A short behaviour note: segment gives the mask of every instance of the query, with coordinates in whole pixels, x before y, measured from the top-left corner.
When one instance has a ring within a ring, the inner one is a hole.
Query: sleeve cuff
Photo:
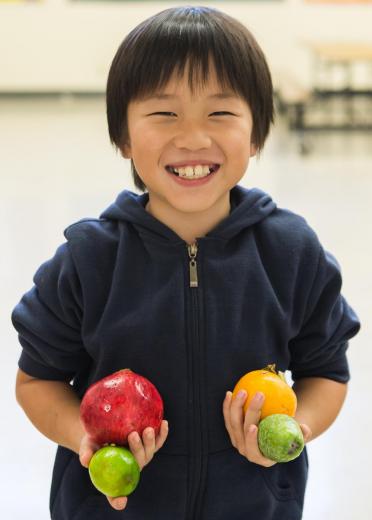
[[[335,360],[334,360],[332,364],[328,364],[324,367],[313,368],[309,369],[302,370],[292,369],[292,377],[293,381],[308,377],[321,377],[333,380],[337,382],[343,383],[347,383],[350,379],[350,374],[349,367],[346,355],[345,354]]]
[[[23,350],[19,359],[18,364],[19,368],[27,374],[33,377],[41,379],[50,380],[62,381],[69,382],[73,378],[73,374],[63,372],[51,367],[48,367],[36,361]]]

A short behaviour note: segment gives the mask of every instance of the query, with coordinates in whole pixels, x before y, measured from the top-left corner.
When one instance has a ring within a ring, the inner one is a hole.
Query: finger
[[[159,434],[156,438],[155,441],[155,452],[159,450],[163,445],[168,435],[169,429],[168,421],[164,420],[163,420],[161,424],[161,426]]]
[[[270,467],[276,463],[263,456],[259,449],[257,435],[258,437],[258,424],[261,416],[261,412],[265,399],[265,395],[261,392],[256,392],[256,393],[250,403],[244,418],[245,453],[248,460],[266,467]]]
[[[223,414],[224,418],[225,426],[228,432],[232,443],[234,447],[236,446],[235,439],[233,434],[233,430],[231,425],[230,416],[230,410],[232,398],[232,392],[228,391],[223,402]]]
[[[81,442],[79,452],[79,458],[80,462],[84,467],[88,468],[89,464],[90,461],[95,451],[99,450],[99,445],[93,442],[88,435],[84,435]]]
[[[108,500],[110,504],[114,509],[118,510],[122,510],[126,507],[128,499],[126,498],[128,497],[117,497],[113,498],[111,497],[107,497]]]
[[[141,470],[146,464],[146,456],[144,447],[141,438],[137,432],[131,432],[128,438],[128,443],[130,450],[137,461]]]
[[[312,432],[310,428],[305,424],[304,423],[300,424],[300,426],[301,429],[303,434],[305,444],[310,441],[310,440],[312,437]]]
[[[247,391],[240,391],[234,399],[232,399],[230,410],[230,422],[236,447],[242,455],[244,452],[244,431],[243,427],[244,423],[244,415],[243,408],[247,395]]]
[[[250,425],[245,435],[246,449],[247,457],[249,461],[266,467],[270,467],[276,464],[276,462],[264,456],[259,449],[258,442],[258,427],[255,425]]]
[[[143,431],[142,438],[145,452],[145,456],[146,464],[150,462],[154,455],[155,451],[155,433],[153,428],[149,427]]]
[[[79,458],[80,462],[84,467],[88,468],[89,466],[90,461],[93,455],[93,450],[88,448],[82,448],[81,446],[79,453]]]
[[[250,403],[245,415],[244,422],[244,434],[246,435],[250,426],[252,425],[258,425],[260,419],[262,406],[263,406],[265,398],[264,394],[261,392],[256,392],[256,393]]]

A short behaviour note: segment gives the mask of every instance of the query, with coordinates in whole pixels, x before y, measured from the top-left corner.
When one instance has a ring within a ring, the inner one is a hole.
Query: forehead
[[[171,100],[183,95],[190,95],[191,98],[199,98],[201,97],[212,100],[227,99],[236,99],[239,95],[232,86],[223,81],[218,75],[214,64],[210,62],[208,69],[204,71],[200,63],[195,65],[191,71],[188,62],[183,69],[179,68],[174,70],[170,77],[157,87],[142,94],[138,100],[144,101],[151,100]]]

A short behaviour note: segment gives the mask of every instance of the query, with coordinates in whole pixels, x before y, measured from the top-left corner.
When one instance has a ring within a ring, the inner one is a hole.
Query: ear
[[[120,148],[121,154],[124,158],[128,159],[132,158],[131,148],[129,144],[123,144]]]
[[[257,146],[252,142],[250,145],[250,157],[254,157],[256,155],[257,151]]]

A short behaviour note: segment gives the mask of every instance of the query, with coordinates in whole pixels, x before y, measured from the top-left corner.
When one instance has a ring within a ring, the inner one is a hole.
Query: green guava
[[[299,423],[291,417],[285,414],[272,414],[261,421],[258,426],[258,441],[259,449],[265,457],[277,462],[288,462],[298,457],[301,453],[304,447],[304,438]]]
[[[89,475],[94,486],[102,493],[110,497],[126,496],[133,492],[138,484],[140,476],[140,470],[137,461],[129,450],[119,446],[112,445],[103,447],[96,452],[91,459],[89,465]]]

